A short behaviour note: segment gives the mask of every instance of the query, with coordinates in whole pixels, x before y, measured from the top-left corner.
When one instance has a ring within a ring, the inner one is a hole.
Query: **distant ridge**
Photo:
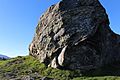
[[[9,59],[11,58],[5,55],[0,54],[0,60],[3,59]]]

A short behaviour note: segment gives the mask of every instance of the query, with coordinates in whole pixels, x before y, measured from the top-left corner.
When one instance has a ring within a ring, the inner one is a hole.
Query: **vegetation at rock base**
[[[45,76],[51,78],[53,78],[59,80],[120,80],[120,77],[115,76],[111,76],[95,77],[78,77],[81,76],[81,72],[79,71],[78,71],[62,70],[50,68],[49,66],[49,68],[47,67],[42,63],[41,63],[37,60],[31,56],[27,56],[23,57],[20,56],[18,57],[7,60],[4,60],[0,61],[0,80],[2,79],[3,80],[7,80],[11,79],[20,80],[25,77],[27,76],[31,77],[36,80],[40,80],[41,78]]]
[[[61,79],[65,79],[63,80],[68,79],[69,79],[73,77],[74,75],[75,77],[74,72],[76,75],[77,71],[76,72],[65,70],[67,71],[56,69],[48,68],[43,64],[39,62],[39,61],[34,58],[30,56],[25,56],[27,57],[19,57],[3,61],[0,61],[0,76],[2,79],[5,78],[9,79],[10,78],[19,78],[21,75],[21,77],[27,75],[25,76],[30,75],[32,77],[34,77],[36,79],[40,79],[42,77],[46,76],[52,78]]]

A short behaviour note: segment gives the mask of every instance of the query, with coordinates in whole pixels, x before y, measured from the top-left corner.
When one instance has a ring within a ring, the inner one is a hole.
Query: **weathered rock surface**
[[[120,36],[116,34],[110,29],[109,24],[109,20],[105,10],[98,0],[62,0],[62,1],[56,4],[51,6],[41,17],[36,29],[36,32],[32,42],[29,47],[29,54],[35,57],[41,61],[39,62],[42,62],[49,66],[56,68],[73,69],[73,70],[78,69],[85,71],[86,70],[95,69],[99,67],[106,65],[104,64],[109,64],[120,61]]]

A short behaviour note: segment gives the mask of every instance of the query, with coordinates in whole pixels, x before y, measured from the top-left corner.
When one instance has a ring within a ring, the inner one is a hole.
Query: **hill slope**
[[[98,77],[100,76],[92,77],[93,76],[89,77],[87,76],[81,77],[79,76],[83,76],[79,73],[81,73],[80,71],[76,71],[64,70],[55,69],[51,68],[47,68],[44,64],[40,63],[39,62],[39,61],[34,58],[30,56],[22,57],[19,56],[19,57],[3,61],[0,61],[0,79],[5,80],[13,79],[16,80],[31,80],[29,79],[38,80],[42,80],[40,79],[46,80],[43,78],[47,78],[47,80],[53,80],[53,79],[49,79],[51,78],[55,78],[54,79],[55,80],[120,80],[120,77],[114,76],[102,76]]]

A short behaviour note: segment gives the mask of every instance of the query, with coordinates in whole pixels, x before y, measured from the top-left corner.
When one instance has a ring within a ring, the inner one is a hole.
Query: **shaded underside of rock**
[[[110,64],[120,60],[120,36],[116,34],[110,29],[109,24],[109,20],[105,10],[98,0],[63,0],[58,3],[54,5],[51,6],[41,17],[36,29],[35,35],[32,42],[29,47],[29,54],[35,57],[48,66],[50,66],[55,68],[74,69],[72,70],[79,69],[84,71],[87,70],[95,69],[97,68],[105,65],[106,64]]]

